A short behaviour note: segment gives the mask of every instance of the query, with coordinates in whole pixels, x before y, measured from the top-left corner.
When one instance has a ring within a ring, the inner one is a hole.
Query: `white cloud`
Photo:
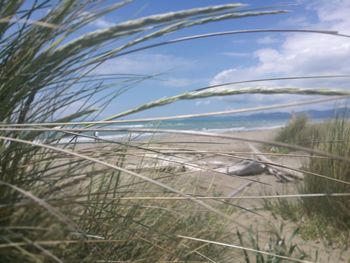
[[[279,42],[279,39],[269,36],[264,36],[266,37],[259,38],[257,39],[257,43],[260,44],[267,45],[277,43]]]
[[[293,17],[286,19],[279,23],[282,26],[289,26],[297,28],[308,26],[310,25],[310,22],[306,16],[295,16],[297,17]]]
[[[254,55],[258,62],[252,66],[231,68],[218,73],[213,79],[211,84],[215,84],[235,81],[247,79],[252,79],[287,76],[329,74],[345,74],[350,73],[350,63],[348,63],[350,56],[350,38],[345,38],[316,34],[289,34],[277,48],[265,48],[255,51]],[[312,27],[332,30],[338,30],[342,33],[350,33],[350,1],[345,0],[327,1],[314,1],[308,8],[317,14],[318,22]],[[332,87],[336,88],[348,86],[348,79],[333,81],[328,79],[326,80],[303,81],[283,82],[270,82],[269,85],[288,85]]]
[[[198,106],[210,105],[211,104],[211,100],[199,100],[195,102],[195,105]]]
[[[90,25],[91,25],[100,29],[106,28],[116,25],[115,23],[109,21],[102,17],[100,18],[99,18],[91,22]]]
[[[171,70],[183,69],[189,69],[195,65],[195,61],[184,58],[171,55],[160,54],[152,53],[146,54],[138,54],[121,57],[109,60],[105,62],[94,71],[95,74],[109,74],[124,73],[143,74],[147,74],[164,73]]]
[[[108,21],[105,17],[99,17],[91,21],[88,25],[99,29],[102,29],[110,27],[116,25],[116,24],[117,23]],[[82,20],[84,20],[88,18],[90,18],[90,19],[96,15],[96,14],[93,13],[88,11],[83,11],[80,15]]]
[[[178,78],[169,77],[171,78],[167,78],[163,80],[162,79],[162,83],[166,86],[173,87],[186,87],[190,85],[205,83],[203,80],[204,79],[188,78],[182,78],[176,77]]]
[[[318,5],[317,2],[313,2],[310,6],[311,10],[312,8],[317,9],[317,13],[320,20],[320,21],[329,22],[335,22],[335,24],[333,24],[333,28],[337,27],[336,28],[343,31],[344,30],[348,32],[349,34],[349,20],[350,2],[347,0],[339,0],[327,1],[323,0],[322,5]]]
[[[243,52],[225,52],[223,53],[222,54],[229,57],[246,57],[251,56],[251,54]]]
[[[99,17],[91,21],[88,25],[101,29],[110,27],[116,25],[116,24],[117,23],[108,21],[105,17]],[[81,19],[83,20],[89,18],[93,18],[96,14],[93,13],[88,11],[83,11],[81,14]]]

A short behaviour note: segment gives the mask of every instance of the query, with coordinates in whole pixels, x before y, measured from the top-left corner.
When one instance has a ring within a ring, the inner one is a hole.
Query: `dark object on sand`
[[[234,166],[227,167],[225,173],[229,175],[246,176],[261,174],[265,172],[267,172],[266,166],[263,164],[256,161],[249,160],[245,160],[240,162]]]
[[[295,169],[289,169],[286,166],[275,163],[269,159],[265,156],[255,147],[249,143],[250,148],[254,154],[254,158],[257,160],[248,159],[250,160],[244,160],[234,165],[226,167],[222,167],[216,170],[218,172],[233,176],[249,176],[261,174],[266,173],[275,176],[279,182],[290,182],[296,180],[303,180],[303,175],[299,172],[295,171]]]

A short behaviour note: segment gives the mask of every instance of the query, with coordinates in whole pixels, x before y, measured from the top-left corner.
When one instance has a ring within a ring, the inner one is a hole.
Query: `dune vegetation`
[[[164,41],[162,37],[183,29],[218,21],[248,17],[282,14],[286,11],[273,8],[249,9],[237,3],[164,13],[121,22],[104,29],[86,32],[86,26],[110,12],[117,12],[133,1],[127,0],[101,6],[101,1],[80,0],[46,1],[2,0],[0,4],[0,262],[261,262],[309,262],[318,258],[293,239],[299,232],[295,229],[284,238],[283,222],[265,231],[271,238],[262,245],[258,231],[240,220],[238,215],[243,211],[255,216],[259,213],[221,196],[221,191],[209,182],[207,187],[200,186],[198,178],[182,168],[194,168],[201,172],[213,172],[213,168],[203,163],[192,163],[190,159],[168,159],[173,156],[168,151],[182,151],[180,147],[165,150],[155,146],[153,136],[145,142],[134,139],[140,133],[158,133],[156,129],[125,128],[117,125],[127,121],[120,118],[148,109],[184,100],[241,94],[288,94],[323,95],[330,99],[348,96],[347,90],[323,90],[303,88],[232,88],[232,83],[206,87],[150,102],[105,118],[100,117],[105,108],[131,87],[154,77],[146,74],[97,74],[95,69],[106,61],[163,45],[185,42],[189,45],[190,40],[218,36],[225,33],[217,32]],[[349,143],[314,143],[301,146],[309,154],[319,154],[327,159],[311,159],[307,171],[332,177],[333,181],[307,175],[300,193],[343,193],[349,191]],[[343,228],[349,228],[349,197],[338,198],[335,204],[333,197],[325,198],[303,198],[301,204],[314,215],[314,211]],[[226,135],[172,130],[163,132],[218,140],[251,142],[300,149],[298,139],[289,140],[291,132],[297,139],[308,125],[304,119],[275,141],[256,140]],[[317,140],[343,140],[348,137],[350,131],[344,121],[330,124],[325,138],[318,134]],[[93,133],[107,128],[113,133],[124,132],[130,133],[122,140],[96,138]],[[213,113],[170,117],[166,119],[190,118],[223,114]],[[229,34],[268,32],[272,29],[225,32]],[[180,167],[162,167],[161,161],[177,163]],[[312,33],[338,35],[333,32],[308,30]],[[161,118],[148,118],[141,121],[161,121]],[[77,142],[83,137],[90,143],[82,144]]]
[[[350,124],[346,117],[346,113],[336,114],[335,110],[335,116],[327,121],[320,123],[313,123],[306,115],[297,116],[290,121],[276,136],[276,140],[301,145],[305,145],[316,150],[319,150],[345,157],[350,157],[349,139]],[[295,211],[295,214],[302,214],[306,213],[312,221],[315,221],[315,225],[320,227],[319,233],[322,233],[326,228],[330,226],[335,229],[326,235],[329,239],[342,237],[348,240],[349,230],[349,221],[350,217],[349,210],[349,196],[335,198],[329,197],[322,198],[322,202],[317,198],[301,198],[298,208],[294,203],[292,210],[290,204],[279,205],[279,209],[283,214],[283,210]],[[347,162],[338,161],[327,158],[318,158],[315,156],[304,163],[304,170],[311,173],[326,175],[338,181],[331,181],[324,178],[316,178],[310,174],[306,173],[302,184],[297,187],[300,194],[307,194],[322,193],[329,194],[349,192],[349,186],[343,183],[349,181],[350,168]],[[293,219],[298,219],[295,215]]]

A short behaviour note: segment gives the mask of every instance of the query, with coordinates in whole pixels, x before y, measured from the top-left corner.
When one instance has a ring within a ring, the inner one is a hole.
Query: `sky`
[[[277,77],[346,74],[350,74],[350,38],[346,38],[307,33],[257,33],[244,35],[224,36],[197,40],[160,47],[113,59],[102,64],[95,72],[100,73],[124,73],[159,74],[153,79],[144,81],[134,86],[127,92],[118,97],[104,112],[105,117],[163,97],[171,96],[215,84],[254,79]],[[350,0],[301,0],[289,1],[258,0],[254,1],[239,1],[252,8],[270,7],[274,9],[290,10],[287,14],[270,15],[222,21],[186,29],[161,38],[156,41],[198,34],[245,29],[311,29],[334,30],[350,35]],[[139,113],[133,117],[149,117],[208,112],[293,102],[316,97],[277,95],[242,95],[240,96],[216,97],[197,100],[184,101]],[[133,4],[100,18],[89,25],[88,30],[95,30],[105,28],[127,20],[154,14],[185,9],[230,3],[233,1],[219,0],[178,0],[174,1],[156,0],[135,0]],[[310,80],[276,81],[235,85],[229,88],[260,86],[273,87],[334,88],[347,89],[349,79],[322,80]],[[342,102],[311,106],[314,110],[338,106]],[[112,4],[116,1],[106,1]]]

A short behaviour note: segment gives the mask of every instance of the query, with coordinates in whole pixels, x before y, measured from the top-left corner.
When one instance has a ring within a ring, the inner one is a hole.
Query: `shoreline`
[[[161,132],[162,129],[159,129],[160,133],[144,133],[136,132],[132,133],[132,136],[130,140],[130,133],[126,133],[122,134],[99,136],[101,140],[100,142],[92,138],[80,138],[75,142],[79,144],[102,143],[108,143],[108,141],[114,142],[112,141],[118,142],[122,141],[126,139],[133,141],[139,141],[146,140],[150,138],[158,139],[162,139],[168,137],[181,136],[179,137],[188,136],[195,137],[193,136],[184,134],[180,134]],[[278,126],[264,127],[260,127],[244,129],[239,129],[234,128],[228,129],[213,129],[191,130],[187,130],[185,131],[198,132],[203,132],[207,133],[232,135],[237,134],[253,134],[257,132],[262,133],[270,132],[274,133],[278,130],[284,127],[284,125]],[[64,144],[71,140],[71,137],[60,140],[62,141],[57,144]],[[178,131],[184,131],[183,129]]]

